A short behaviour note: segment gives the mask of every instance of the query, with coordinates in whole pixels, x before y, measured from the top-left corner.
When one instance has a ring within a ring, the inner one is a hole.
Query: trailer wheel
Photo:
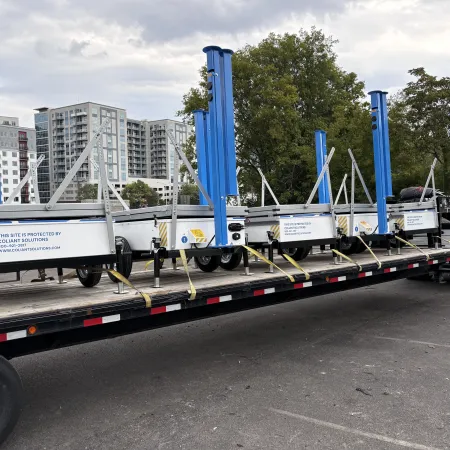
[[[77,268],[76,270],[78,278],[82,285],[89,288],[96,286],[100,281],[102,274],[102,265],[97,265],[93,266],[86,266],[81,268]]]
[[[341,252],[345,255],[350,255],[355,253],[359,253],[360,248],[361,244],[359,241],[356,241],[352,243],[346,242],[348,243],[342,243],[341,241]],[[363,245],[364,249],[366,248]]]
[[[237,253],[231,253],[223,254],[220,261],[220,267],[221,267],[226,270],[233,270],[238,267],[241,262],[243,256],[241,251]]]
[[[212,256],[202,256],[196,257],[194,258],[197,265],[203,272],[212,272],[216,270],[219,266],[221,261],[221,257],[216,255]]]
[[[24,400],[24,395],[22,383],[18,373],[10,363],[2,356],[0,356],[0,445],[6,440],[13,430],[18,420],[23,408]]]
[[[362,253],[367,250],[367,248],[363,243],[359,241],[359,243],[358,241],[359,246],[356,251],[356,253]],[[372,242],[366,242],[367,246],[371,247]]]
[[[299,261],[305,259],[308,255],[311,250],[311,247],[306,247],[304,248],[295,248],[283,249],[283,252],[294,259],[295,261]]]
[[[128,279],[131,273],[133,264],[133,253],[131,247],[126,239],[122,237],[117,237],[123,240],[123,244],[122,263],[123,269],[121,273],[124,277]],[[116,283],[119,281],[114,275],[108,272],[108,276],[110,280]],[[106,267],[109,269],[114,269],[114,265],[112,264]]]

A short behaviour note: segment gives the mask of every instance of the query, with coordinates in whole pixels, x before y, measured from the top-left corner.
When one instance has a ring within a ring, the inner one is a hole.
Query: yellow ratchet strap
[[[356,262],[346,255],[334,249],[332,249],[333,252],[339,256],[340,256],[345,259],[351,263],[355,264],[359,269],[360,273],[362,271],[362,267]]]
[[[378,266],[378,269],[380,269],[382,265],[381,263],[372,250],[360,236],[356,236],[369,251],[374,258],[377,262]]]
[[[196,290],[192,282],[189,274],[188,265],[186,254],[185,250],[180,250],[180,256],[186,273],[189,281],[190,289],[189,293],[190,295],[189,300],[195,300],[196,296]]]
[[[153,261],[155,260],[148,260],[150,261],[146,262],[145,266],[145,270],[148,270],[148,267],[155,262]]]
[[[152,303],[150,295],[146,293],[139,291],[128,279],[118,272],[116,270],[108,269],[107,272],[111,274],[119,280],[128,286],[132,289],[137,291],[142,297],[145,300],[147,309],[148,308],[150,308]]]
[[[296,268],[302,272],[305,276],[307,282],[310,278],[310,277],[309,273],[302,268],[293,258],[288,255],[284,253],[281,255]]]
[[[439,239],[440,239],[440,240],[445,242],[450,243],[450,241],[441,237],[437,236],[434,236]]]
[[[421,249],[414,244],[401,238],[397,236],[395,236],[396,239],[411,247],[416,249],[424,255],[426,256],[426,260],[429,261],[430,259],[430,255],[421,250]]]
[[[266,263],[274,267],[278,270],[283,273],[288,277],[290,281],[294,283],[295,281],[294,277],[283,270],[282,269],[272,262],[259,252],[252,248],[247,246],[243,246],[243,248],[244,248],[255,256],[256,256]]]

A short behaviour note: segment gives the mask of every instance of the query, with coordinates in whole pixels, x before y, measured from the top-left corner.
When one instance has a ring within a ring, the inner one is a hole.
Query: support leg
[[[273,243],[273,241],[269,243],[268,250],[268,257],[269,261],[273,262],[274,258]],[[274,269],[272,265],[269,265],[269,273],[273,273],[274,271]]]
[[[397,255],[401,255],[401,242],[397,239],[396,238],[396,243]]]
[[[337,251],[341,253],[342,251],[342,241],[343,240],[339,239],[337,241]],[[339,255],[338,262],[341,263],[343,262],[342,256]]]
[[[57,268],[58,282],[58,284],[64,284],[65,282],[63,276],[63,268]]]
[[[326,246],[324,245],[320,245],[320,252],[323,254],[325,252]]]
[[[427,233],[428,247],[429,248],[433,248],[435,247],[435,243],[434,234],[432,233]]]
[[[246,249],[243,249],[243,253],[244,271],[244,275],[247,276],[251,275],[250,271],[249,262],[249,255]]]
[[[116,264],[117,272],[121,274],[125,273],[124,272],[124,269],[123,264],[124,266],[123,255],[124,244],[122,240],[123,239],[118,238],[117,240],[116,238]],[[117,291],[114,292],[117,294],[124,294],[126,293],[124,284],[123,282],[119,280],[117,284]]]
[[[385,238],[385,244],[387,252],[387,256],[392,256],[391,247],[391,243],[390,239],[391,237],[390,235],[386,235]]]
[[[177,260],[176,258],[172,258],[172,269],[174,270],[178,270],[177,265]]]
[[[155,248],[154,253],[154,287],[159,289],[160,285],[160,259],[159,248]]]
[[[335,265],[338,265],[339,264],[337,255],[333,252],[332,251],[333,257],[333,261]],[[335,249],[336,245],[334,244],[330,244],[330,248],[331,250]]]

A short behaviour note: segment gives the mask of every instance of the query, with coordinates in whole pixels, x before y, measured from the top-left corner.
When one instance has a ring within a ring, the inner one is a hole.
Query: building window
[[[3,188],[4,193],[9,193],[9,188],[5,188],[7,187]]]
[[[3,151],[2,154],[3,156],[7,156],[7,152]],[[3,147],[3,142],[2,145]]]
[[[17,157],[17,152],[13,152],[12,155],[13,157]]]
[[[17,170],[13,170],[13,175],[17,175],[16,176],[18,175],[18,171]]]
[[[13,184],[17,184],[15,185],[19,184],[17,179],[14,179],[13,182]]]
[[[3,175],[8,175],[8,170],[3,170]]]
[[[13,161],[12,164],[13,166],[17,166],[18,165],[17,161]]]
[[[3,184],[9,184],[9,180],[7,179],[3,179]]]

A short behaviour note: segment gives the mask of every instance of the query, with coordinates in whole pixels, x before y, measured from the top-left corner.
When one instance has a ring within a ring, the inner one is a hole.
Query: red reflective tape
[[[164,313],[166,312],[166,306],[160,306],[162,307],[158,307],[152,308],[150,310],[150,315],[154,315]]]
[[[395,272],[397,271],[396,267],[391,267],[393,268],[388,268],[384,269],[384,273],[390,273]]]
[[[103,322],[101,317],[99,318],[88,319],[84,320],[84,327],[88,327],[102,324]]]
[[[255,290],[254,292],[254,296],[260,296],[265,295],[265,293],[264,289],[260,289],[262,290]]]
[[[1,335],[0,333],[0,342],[4,342],[7,341],[7,335],[6,333],[2,333]]]
[[[330,283],[334,283],[339,281],[339,278],[335,277],[336,278],[330,278],[329,281]]]
[[[412,269],[417,268],[419,267],[419,263],[413,263],[415,264],[410,264],[408,265],[408,269]]]
[[[358,276],[358,278],[365,278],[366,276],[367,275],[363,272],[364,273],[359,273]]]
[[[211,298],[207,299],[207,304],[210,305],[220,303],[220,297],[213,297],[215,298]]]
[[[447,262],[450,262],[450,256],[448,259],[447,257]]]

